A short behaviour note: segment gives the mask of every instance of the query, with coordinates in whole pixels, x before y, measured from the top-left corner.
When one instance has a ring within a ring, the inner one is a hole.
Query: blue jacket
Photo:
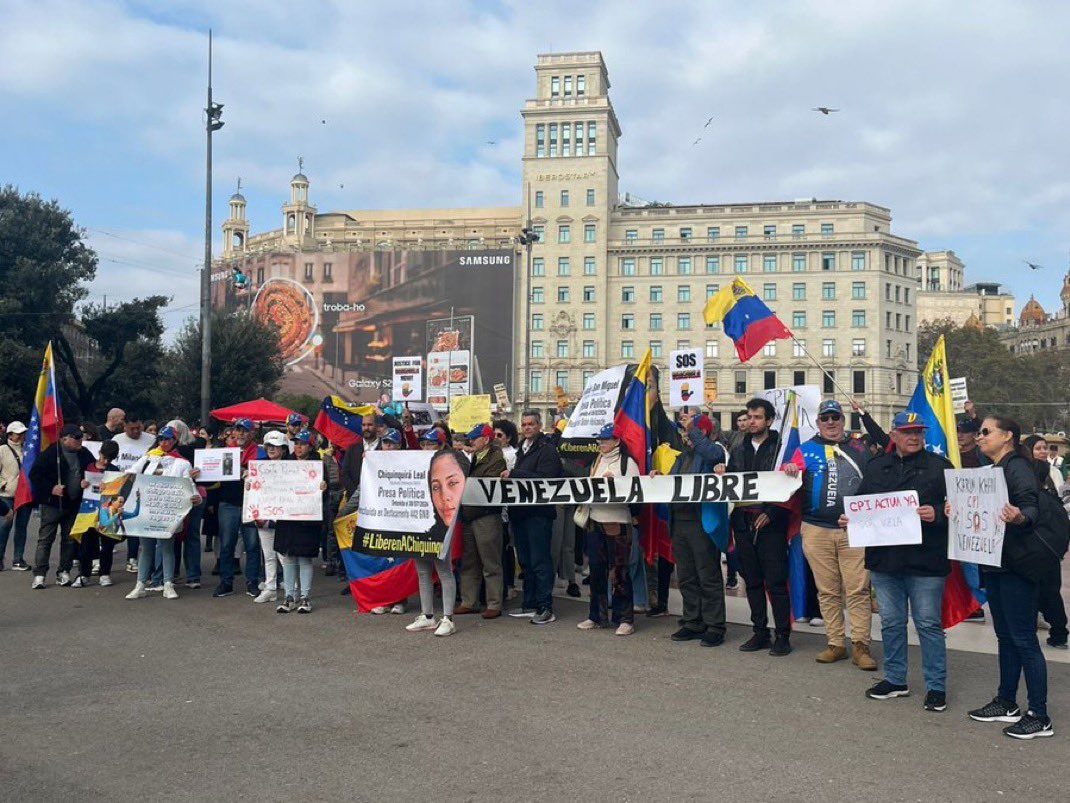
[[[805,522],[823,527],[838,528],[838,519],[844,512],[843,502],[844,498],[855,494],[861,482],[866,466],[874,456],[868,439],[864,437],[847,437],[835,443],[816,436],[800,446],[791,460],[803,470],[802,501],[802,517]]]

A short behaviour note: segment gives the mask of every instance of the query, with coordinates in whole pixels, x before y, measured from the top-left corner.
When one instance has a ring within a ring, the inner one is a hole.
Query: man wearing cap
[[[246,559],[245,566],[246,594],[255,599],[259,594],[258,586],[261,574],[261,550],[257,528],[252,524],[242,523],[242,507],[244,487],[244,479],[220,482],[218,494],[219,547],[218,558],[220,582],[213,594],[214,598],[232,595],[235,571],[234,562],[234,552],[239,536],[243,539]],[[234,446],[241,449],[240,464],[243,475],[250,460],[258,459],[258,446],[253,436],[255,425],[249,418],[236,420],[233,428]]]
[[[551,552],[552,526],[557,514],[554,505],[517,505],[509,507],[509,518],[512,523],[518,559],[524,571],[524,582],[522,608],[510,612],[510,616],[517,618],[530,618],[533,624],[544,625],[557,621],[553,611],[552,593],[554,580],[554,564]],[[559,453],[542,431],[542,421],[540,412],[533,409],[524,411],[521,418],[522,439],[514,468],[500,473],[502,478],[544,479],[562,477],[564,473]]]
[[[294,453],[295,438],[302,430],[304,425],[304,421],[301,415],[296,413],[292,413],[287,417],[285,438],[287,443],[287,447],[291,455]]]
[[[871,607],[869,576],[865,568],[865,549],[849,545],[846,529],[838,524],[844,509],[844,498],[856,494],[866,467],[873,454],[869,438],[850,438],[845,432],[845,416],[840,402],[826,399],[818,407],[818,434],[797,449],[783,469],[789,476],[804,476],[801,490],[803,550],[814,576],[821,613],[827,628],[827,647],[816,656],[817,663],[830,664],[847,658],[844,612],[845,604],[850,618],[853,663],[862,670],[873,671],[878,667],[870,653]]]
[[[446,435],[439,427],[431,427],[420,436],[419,441],[420,448],[426,450],[437,451],[445,447],[446,443]]]
[[[953,467],[948,460],[925,449],[925,423],[916,413],[904,412],[896,415],[890,435],[894,451],[874,457],[865,468],[856,495],[878,494],[913,490],[918,493],[922,535],[922,544],[872,547],[865,548],[865,566],[870,572],[881,616],[885,677],[865,693],[875,701],[908,696],[907,675],[907,612],[908,604],[921,644],[923,672],[927,689],[924,705],[926,710],[940,712],[946,710],[946,651],[942,619],[942,604],[945,582],[950,570],[948,556],[948,523],[944,511],[946,496],[944,470]],[[848,527],[848,517],[844,515],[838,520],[841,527]]]
[[[503,593],[501,507],[461,505],[461,518],[463,525],[463,553],[461,573],[461,605],[454,610],[457,615],[477,613],[481,582],[485,583],[486,607],[482,614],[484,619],[492,619],[501,616]],[[501,448],[493,442],[494,430],[487,424],[480,424],[467,434],[467,450],[472,460],[470,478],[497,479],[508,469]]]
[[[703,526],[702,503],[670,504],[670,527],[679,588],[683,602],[683,612],[679,621],[680,627],[670,638],[677,642],[699,640],[703,646],[714,647],[723,644],[726,632],[725,592],[721,571],[720,551]],[[711,473],[716,466],[726,464],[728,457],[722,445],[715,440],[713,422],[708,416],[680,413],[680,423],[683,429],[680,453],[671,470],[671,475]]]
[[[980,421],[976,418],[968,417],[957,422],[956,428],[962,468],[976,468],[991,465],[991,460],[980,451],[977,441],[977,434],[980,428]]]
[[[30,481],[34,500],[40,507],[40,525],[36,550],[32,589],[44,588],[53,544],[58,532],[60,536],[60,557],[57,581],[59,585],[70,585],[70,573],[77,545],[70,537],[70,532],[79,509],[83,492],[81,484],[86,468],[96,461],[91,452],[82,446],[82,431],[76,424],[67,424],[61,431],[59,441],[50,446],[38,456],[30,472]]]
[[[379,448],[383,450],[402,450],[402,438],[401,434],[397,429],[391,428],[382,429],[382,434],[379,439]]]
[[[0,570],[3,570],[7,543],[10,532],[14,528],[15,536],[11,569],[24,572],[29,568],[24,559],[24,553],[27,534],[27,527],[32,511],[32,505],[26,504],[16,511],[14,502],[18,485],[20,481],[26,426],[20,421],[15,420],[6,426],[6,441],[0,447],[0,506],[6,506],[8,512],[15,511],[13,516],[8,515],[0,516]]]

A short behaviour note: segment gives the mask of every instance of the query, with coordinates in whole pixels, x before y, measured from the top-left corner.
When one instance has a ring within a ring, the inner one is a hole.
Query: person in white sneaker
[[[174,535],[164,538],[144,538],[141,543],[138,566],[138,580],[133,590],[127,595],[126,599],[138,599],[147,596],[147,584],[154,567],[157,549],[162,552],[163,586],[163,597],[170,600],[179,598],[174,586],[175,555],[172,542]],[[158,432],[156,446],[148,451],[128,472],[132,474],[151,473],[160,476],[191,477],[192,467],[176,450],[179,435],[173,427],[166,426]],[[204,501],[199,493],[193,493],[190,498],[193,505],[199,505]],[[124,519],[133,518],[138,512],[128,513],[124,512]],[[134,511],[138,511],[140,502],[136,496]]]
[[[5,503],[13,515],[0,518],[0,570],[2,570],[9,535],[14,529],[13,560],[10,568],[16,571],[25,571],[29,568],[24,559],[28,523],[34,506],[27,501],[16,509],[15,499],[18,486],[21,480],[23,449],[27,428],[21,421],[13,421],[6,427],[6,441],[0,447],[0,503]]]
[[[283,567],[283,583],[287,604],[299,599],[297,613],[311,613],[310,599],[313,576],[313,560],[319,552],[322,522],[313,522],[280,520],[276,522],[273,546]],[[312,433],[304,429],[293,436],[294,461],[321,462],[312,445]],[[327,481],[321,481],[320,490],[326,498]]]
[[[259,604],[276,601],[278,580],[278,556],[275,548],[276,522],[272,520],[258,520],[254,522],[257,528],[264,560],[265,578],[263,586],[258,595],[254,598],[254,602]],[[270,431],[264,437],[263,443],[268,460],[278,460],[291,459],[286,435],[279,431]]]
[[[111,585],[111,572],[114,548],[117,542],[114,538],[102,535],[98,529],[94,527],[81,533],[81,540],[79,544],[79,575],[71,585],[70,588],[81,588],[90,585],[92,567],[95,562],[100,566],[100,585],[107,587]],[[102,442],[97,460],[86,468],[86,475],[81,484],[84,491],[95,485],[99,496],[99,485],[104,472],[118,472],[119,468],[112,462],[119,453],[119,445],[113,440]]]

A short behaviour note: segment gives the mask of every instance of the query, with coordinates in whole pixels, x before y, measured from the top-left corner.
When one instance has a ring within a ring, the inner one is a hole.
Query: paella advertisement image
[[[365,452],[361,473],[360,500],[353,549],[366,554],[404,558],[439,557],[448,553],[465,486],[466,474],[451,451],[378,451]]]
[[[508,249],[457,251],[418,251],[390,250],[254,254],[233,261],[212,273],[212,304],[230,310],[244,310],[277,328],[286,372],[281,383],[281,392],[319,396],[335,393],[353,401],[375,402],[384,393],[393,398],[394,357],[419,358],[426,400],[442,411],[453,396],[490,392],[490,388],[507,377],[513,333],[515,252]],[[232,280],[235,266],[249,279],[247,287],[237,287]]]

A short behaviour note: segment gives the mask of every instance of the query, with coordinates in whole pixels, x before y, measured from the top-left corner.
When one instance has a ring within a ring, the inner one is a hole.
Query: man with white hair
[[[111,408],[107,414],[105,423],[99,427],[98,434],[101,441],[111,440],[116,435],[124,430],[126,413],[120,408]]]

